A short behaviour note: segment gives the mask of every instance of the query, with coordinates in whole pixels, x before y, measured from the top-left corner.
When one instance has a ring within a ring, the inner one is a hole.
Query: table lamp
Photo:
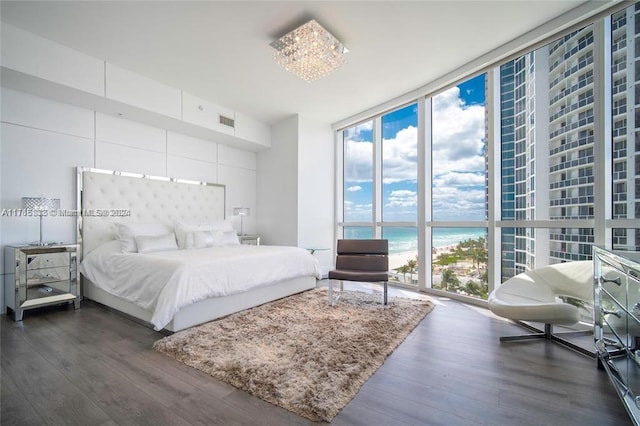
[[[56,210],[60,208],[60,199],[41,196],[39,197],[22,197],[22,208],[26,210],[32,210],[35,216],[39,216],[40,220],[39,233],[39,242],[33,243],[35,245],[43,246],[47,244],[43,242],[43,233],[42,226],[43,216],[45,216],[49,210]]]
[[[250,213],[250,209],[246,207],[236,207],[238,208],[234,208],[234,215],[236,215],[240,216],[241,220],[241,225],[240,236],[244,235],[243,230],[243,218],[244,216],[248,216]]]

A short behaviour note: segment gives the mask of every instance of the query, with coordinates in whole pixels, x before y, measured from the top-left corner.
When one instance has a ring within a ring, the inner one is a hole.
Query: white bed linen
[[[175,250],[143,254],[137,253],[122,253],[119,241],[111,241],[95,249],[85,257],[80,266],[81,273],[101,289],[131,302],[153,313],[151,323],[157,331],[167,325],[181,308],[206,298],[230,295],[284,280],[304,276],[314,276],[319,280],[321,276],[318,260],[303,249],[294,247],[241,245],[187,250]]]

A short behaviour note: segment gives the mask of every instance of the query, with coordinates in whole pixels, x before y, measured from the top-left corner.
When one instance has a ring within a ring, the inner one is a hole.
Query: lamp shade
[[[234,215],[243,216],[249,216],[250,214],[250,208],[246,207],[238,207],[233,209],[234,211]]]
[[[47,245],[43,240],[43,233],[42,228],[43,216],[47,215],[49,210],[55,210],[60,209],[60,199],[41,196],[39,197],[22,197],[22,208],[33,212],[33,216],[39,216],[39,241],[34,244],[42,246]]]
[[[42,214],[47,210],[58,209],[60,208],[60,199],[41,196],[39,197],[22,197],[22,208],[36,211]]]

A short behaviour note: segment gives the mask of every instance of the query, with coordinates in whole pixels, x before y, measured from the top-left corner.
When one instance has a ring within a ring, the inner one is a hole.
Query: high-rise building
[[[501,103],[500,108],[501,132],[502,220],[565,220],[594,218],[594,143],[605,143],[594,139],[594,28],[589,26],[565,36],[533,52],[508,62],[500,68]],[[611,129],[612,219],[640,217],[640,129],[640,109],[632,107],[640,101],[640,85],[634,85],[635,90],[628,90],[628,83],[640,78],[640,42],[635,42],[640,29],[637,4],[613,15],[611,22]],[[502,274],[505,279],[536,265],[536,257],[542,264],[590,259],[594,237],[592,228],[569,228],[539,229],[502,227]],[[613,243],[619,247],[640,250],[640,230],[613,229]]]
[[[594,218],[594,144],[608,142],[594,140],[594,26],[588,26],[565,36],[533,52],[508,62],[500,67],[501,102],[500,107],[502,165],[502,220],[565,220]],[[611,45],[604,48],[611,57],[610,80],[604,93],[611,101],[611,147],[610,151],[611,195],[611,219],[640,218],[640,90],[640,3],[612,15],[610,29]],[[502,228],[502,274],[503,280],[536,265],[536,258],[541,264],[590,259],[594,237],[592,228]],[[614,229],[612,241],[615,247],[640,251],[640,229]]]
[[[570,34],[542,49],[547,58],[548,66],[545,73],[548,77],[548,105],[545,116],[539,117],[548,121],[548,167],[549,179],[548,192],[549,198],[548,202],[549,220],[594,219],[594,44],[593,27],[589,26]],[[550,230],[549,241],[549,259],[551,263],[590,259],[593,242],[593,228],[558,228]]]
[[[612,119],[611,123],[612,133],[611,167],[612,183],[611,193],[612,199],[612,219],[640,218],[640,72],[640,4],[636,3],[634,7],[627,8],[611,16],[611,101]],[[640,250],[640,229],[614,229],[612,242],[615,246],[632,250]]]

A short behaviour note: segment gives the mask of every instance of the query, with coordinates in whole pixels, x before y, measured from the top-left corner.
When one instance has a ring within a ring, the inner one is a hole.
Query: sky
[[[433,97],[433,152],[433,188],[433,220],[483,220],[485,213],[484,171],[485,115],[485,99],[484,74]],[[382,127],[382,181],[383,221],[416,221],[417,214],[417,105],[413,104],[383,116]],[[372,221],[372,122],[368,122],[345,131],[345,221]]]

